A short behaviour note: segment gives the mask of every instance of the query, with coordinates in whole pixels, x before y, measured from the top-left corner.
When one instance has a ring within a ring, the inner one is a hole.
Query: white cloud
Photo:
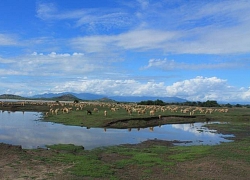
[[[152,68],[161,69],[166,71],[171,70],[176,70],[180,69],[185,70],[192,70],[211,69],[235,69],[236,67],[239,68],[245,68],[249,67],[249,63],[242,61],[239,62],[239,60],[237,61],[229,62],[231,61],[223,62],[219,62],[201,63],[197,62],[194,64],[182,62],[177,62],[174,60],[169,60],[165,58],[166,59],[160,60],[162,59],[151,59],[148,61],[148,65],[145,66],[140,69],[144,70]]]
[[[185,98],[191,101],[204,101],[208,100],[233,101],[239,101],[239,99],[243,100],[247,100],[249,101],[250,99],[246,98],[245,98],[240,94],[244,92],[240,90],[227,84],[227,80],[216,78],[218,77],[206,77],[198,76],[195,78],[174,83],[170,86],[166,86],[167,93],[171,96],[175,96]]]
[[[49,54],[47,55],[54,58],[63,57],[69,57],[72,56],[68,53],[60,54],[55,53],[57,52],[52,52]],[[73,55],[75,55],[74,53]]]
[[[96,71],[100,71],[100,69],[108,68],[108,66],[104,67],[102,66],[102,62],[97,62],[92,60],[87,57],[82,53],[78,53],[76,52],[72,54],[67,53],[59,54],[55,53],[57,52],[52,52],[48,54],[33,52],[32,54],[14,58],[10,59],[3,59],[1,63],[6,65],[5,68],[0,71],[0,74],[5,75],[5,74],[12,75],[20,74],[34,76],[60,76],[64,77],[82,74],[91,72]]]
[[[185,53],[190,54],[225,54],[246,53],[250,52],[250,32],[245,30],[250,28],[250,24],[236,27],[224,28],[217,28],[211,27],[194,29],[189,31],[167,31],[148,29],[144,29],[142,30],[138,29],[130,31],[116,35],[103,35],[87,36],[74,38],[70,41],[74,48],[80,49],[89,52],[103,52],[108,50],[112,52],[127,50],[137,50],[141,51],[156,50],[160,50],[163,52],[167,53],[171,52],[181,54]]]
[[[24,75],[27,74],[19,71],[8,69],[1,69],[0,67],[0,75],[4,76],[11,75]]]
[[[99,27],[103,31],[108,31],[111,29],[123,27],[132,25],[132,21],[134,21],[132,17],[132,14],[130,14],[118,8],[113,9],[102,7],[104,8],[87,8],[79,9],[68,11],[62,11],[58,9],[56,5],[52,3],[39,3],[37,7],[37,16],[42,19],[45,20],[53,20],[51,21],[60,20],[73,20],[75,25],[73,26],[76,27],[85,27],[84,29],[91,32],[99,32]]]
[[[121,34],[114,39],[116,40],[118,46],[123,48],[124,49],[142,49],[146,50],[151,49],[159,49],[164,48],[166,42],[170,42],[178,36],[178,33],[173,32],[154,30],[147,29],[143,30],[135,30],[125,33]]]
[[[147,29],[149,30],[135,30],[117,35],[103,35],[89,36],[74,38],[71,40],[71,44],[76,48],[90,53],[95,52],[103,52],[110,51],[112,52],[128,50],[133,50],[133,49],[142,51],[143,50],[160,49],[164,48],[164,43],[165,45],[166,41],[171,41],[176,36],[178,36],[178,34],[173,32],[168,32],[153,30]]]
[[[162,6],[154,4],[150,4],[150,8],[147,8],[149,2],[140,0],[141,6],[147,9],[147,12],[142,13],[138,8],[139,17],[132,17],[137,21],[131,29],[129,25],[128,31],[117,31],[116,33],[108,35],[90,35],[71,39],[72,45],[77,48],[85,50],[89,52],[97,52],[109,50],[110,51],[136,50],[145,51],[155,49],[160,50],[165,53],[171,53],[206,54],[223,54],[246,53],[250,52],[250,29],[250,16],[249,8],[250,4],[244,1],[231,2],[205,2],[207,3],[197,2],[189,3],[182,6],[178,6],[173,9],[168,9],[167,4],[162,3]],[[99,19],[93,14],[91,19],[95,18]]]
[[[9,46],[16,45],[19,43],[17,41],[12,35],[0,34],[0,46]]]
[[[115,42],[115,38],[111,36],[108,36],[104,35],[102,36],[95,36],[87,37],[89,36],[83,37],[74,38],[71,40],[71,44],[76,48],[88,53],[98,52],[102,52],[103,53],[115,48],[112,48],[112,44]]]
[[[249,39],[250,32],[246,31],[246,29],[250,28],[250,24],[242,24],[244,25],[239,25],[235,27],[219,28],[214,26],[203,28],[202,29],[198,28],[194,29],[189,32],[183,32],[183,37],[176,41],[171,48],[170,52],[172,51],[178,53],[202,54],[225,54],[246,53],[250,53],[250,37]],[[188,38],[190,40],[184,40]]]
[[[60,92],[69,91],[82,92],[86,92],[98,94],[111,95],[122,95],[120,94],[126,95],[130,95],[141,85],[139,82],[132,80],[115,80],[103,79],[105,80],[99,79],[86,79],[85,77],[85,79],[77,81],[70,81],[65,83],[61,83],[56,86],[56,87],[51,90],[53,91]],[[112,93],[116,92],[116,94]]]
[[[73,55],[74,56],[83,56],[85,54],[81,53],[74,52]]]
[[[103,31],[108,31],[111,29],[118,28],[131,25],[132,18],[129,18],[129,14],[122,12],[109,12],[99,13],[103,11],[96,9],[95,12],[91,12],[91,14],[86,14],[80,17],[78,21],[77,19],[76,25],[77,27],[82,26],[87,26],[87,29],[92,31],[94,32],[98,31],[98,28],[100,28],[100,26]]]
[[[186,99],[190,101],[202,101],[213,100],[230,102],[234,101],[237,102],[241,101],[250,102],[250,89],[238,89],[227,84],[227,80],[216,78],[218,77],[204,77],[198,76],[198,77],[174,83],[168,86],[162,82],[158,83],[154,82],[149,82],[143,83],[132,79],[128,80],[117,80],[85,79],[87,78],[77,81],[71,81],[59,83],[50,90],[53,92],[64,92],[68,91],[79,92],[83,92],[96,93],[105,95],[138,96],[148,96],[171,97],[178,97]]]
[[[50,19],[54,17],[57,12],[57,8],[56,8],[55,4],[51,3],[46,3],[48,4],[42,3],[38,3],[37,6],[37,17],[38,17],[44,20],[46,19]]]
[[[149,1],[147,0],[137,0],[137,1],[140,5],[142,9],[147,9],[149,5]]]
[[[5,64],[15,63],[15,60],[11,59],[3,58],[0,57],[0,63]]]
[[[173,83],[172,85],[168,85],[163,82],[145,82],[145,83],[131,79],[124,80],[118,79],[107,79],[89,78],[85,76],[77,78],[60,80],[61,79],[30,79],[29,81],[19,82],[8,82],[8,78],[2,79],[0,91],[3,93],[9,93],[27,96],[27,94],[32,95],[48,92],[77,92],[75,93],[85,92],[110,96],[116,95],[125,96],[147,96],[170,97],[178,97],[192,101],[203,101],[212,100],[230,102],[250,102],[250,88],[238,88],[228,85],[227,80],[214,77],[206,77],[198,76],[195,78]]]
[[[250,99],[250,86],[248,89],[242,88],[241,89],[242,93],[241,97],[243,98],[241,99]]]

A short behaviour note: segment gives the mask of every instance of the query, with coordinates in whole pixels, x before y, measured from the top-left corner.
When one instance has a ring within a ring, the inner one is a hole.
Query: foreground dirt
[[[70,167],[63,164],[53,162],[49,163],[43,162],[42,157],[52,157],[56,152],[51,151],[42,149],[36,151],[28,150],[24,150],[19,146],[15,146],[4,144],[0,144],[0,180],[12,180],[16,179],[20,180],[27,179],[68,179],[72,178],[70,176],[63,173],[64,170]],[[53,178],[50,177],[53,175]]]
[[[180,163],[174,168],[177,170],[175,174],[170,174],[176,179],[209,179],[228,180],[248,180],[250,176],[250,165],[241,161],[237,161],[227,160],[219,162],[218,161],[217,159],[210,157],[205,157],[207,158],[203,158],[188,162]]]
[[[210,179],[225,179],[229,180],[242,179],[249,179],[250,175],[250,165],[241,161],[235,161],[229,160],[219,161],[215,158],[211,157],[205,157],[186,162],[180,162],[175,165],[165,173],[160,167],[152,167],[154,173],[147,177],[142,177],[141,174],[146,171],[141,167],[134,165],[125,168],[119,169],[115,172],[115,176],[125,180],[134,179],[134,180],[145,179],[156,179],[160,180],[171,179]],[[11,180],[16,179],[20,180],[29,179],[54,179],[58,180],[69,179],[90,179],[88,178],[78,177],[67,174],[65,170],[71,167],[73,164],[65,164],[57,162],[49,162],[43,160],[54,156],[60,152],[53,150],[37,149],[39,150],[26,150],[22,149],[18,146],[7,145],[5,144],[0,144],[0,180]],[[151,140],[135,145],[125,145],[123,146],[143,149],[154,145],[173,146],[172,142],[157,140]],[[124,156],[114,153],[102,153],[99,155],[101,161],[111,163],[126,158]]]

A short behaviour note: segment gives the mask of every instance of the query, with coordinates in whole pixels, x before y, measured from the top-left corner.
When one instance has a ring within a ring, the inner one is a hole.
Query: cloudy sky
[[[250,0],[205,0],[201,1],[193,0],[189,1],[183,0],[128,0],[124,1],[114,0],[2,0],[0,6],[0,94],[13,94],[25,96],[54,92],[84,92],[109,95],[131,95],[174,96],[193,101],[215,100],[233,102],[250,102]]]

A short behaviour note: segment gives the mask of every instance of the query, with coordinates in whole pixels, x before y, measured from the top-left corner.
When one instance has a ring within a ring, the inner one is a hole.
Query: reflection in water
[[[134,144],[150,139],[172,140],[189,141],[193,141],[193,144],[207,144],[211,145],[220,143],[221,142],[226,142],[230,141],[223,138],[227,136],[217,135],[215,131],[210,131],[206,128],[201,126],[205,123],[184,124],[165,125],[147,128],[112,129],[104,128],[94,128],[74,126],[66,126],[61,124],[57,124],[49,122],[44,122],[40,121],[41,114],[32,112],[9,112],[5,111],[0,113],[0,142],[16,145],[22,145],[23,148],[31,148],[44,147],[44,145],[60,144],[70,144],[81,145],[88,149],[104,146],[116,145],[129,143]]]

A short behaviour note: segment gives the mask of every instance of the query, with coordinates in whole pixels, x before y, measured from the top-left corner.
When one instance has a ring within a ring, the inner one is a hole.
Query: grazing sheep
[[[92,115],[92,111],[91,110],[87,110],[87,115]]]
[[[130,109],[126,111],[129,113],[127,114],[132,115],[132,110]]]
[[[195,114],[195,110],[191,110],[193,111],[190,111],[190,116]]]
[[[150,111],[150,116],[155,115],[155,111],[153,110]]]
[[[110,108],[111,111],[115,112],[116,110],[116,108]]]
[[[206,115],[209,111],[210,115],[214,110],[210,108],[207,108],[205,113]]]
[[[55,109],[55,111],[54,111],[57,116],[59,109]]]
[[[104,116],[107,116],[107,111],[105,109],[104,114]]]
[[[98,108],[94,108],[93,111],[95,112],[99,112]]]
[[[65,113],[63,112],[69,113],[69,109],[65,107],[62,109],[63,113]]]

